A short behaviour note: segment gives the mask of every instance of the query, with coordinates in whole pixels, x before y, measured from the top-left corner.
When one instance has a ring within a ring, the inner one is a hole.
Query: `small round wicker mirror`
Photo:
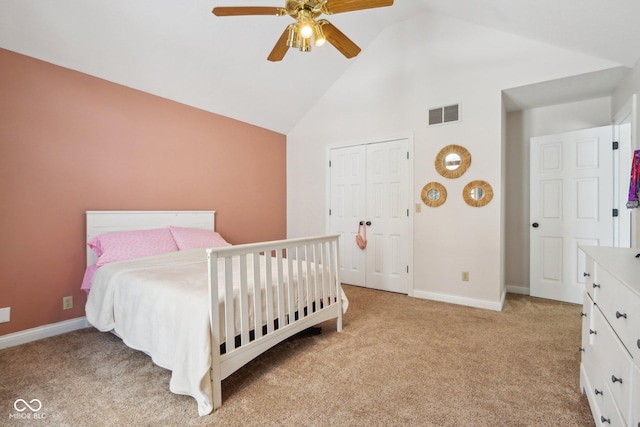
[[[463,198],[468,205],[474,207],[481,207],[486,205],[493,199],[493,191],[490,184],[481,180],[477,180],[469,183],[463,188]]]
[[[437,207],[441,205],[446,201],[447,193],[446,189],[442,184],[435,182],[430,182],[424,186],[421,193],[421,197],[424,203],[428,206],[433,207]]]
[[[446,178],[454,179],[459,177],[465,173],[471,164],[471,155],[464,147],[457,145],[448,145],[441,150],[436,157],[435,163],[435,167],[439,174]]]

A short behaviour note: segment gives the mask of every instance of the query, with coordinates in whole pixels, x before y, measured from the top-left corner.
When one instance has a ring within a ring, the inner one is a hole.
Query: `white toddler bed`
[[[338,280],[338,235],[330,235],[242,245],[207,248],[192,248],[150,256],[107,263],[96,270],[86,308],[88,321],[99,330],[115,332],[129,346],[149,354],[155,363],[172,371],[170,390],[176,393],[192,395],[198,403],[198,414],[205,415],[222,406],[221,381],[265,351],[289,337],[310,327],[331,319],[337,319],[337,331],[342,330],[342,315],[348,303]],[[172,226],[214,230],[214,211],[154,212],[149,211],[115,212],[87,212],[87,241],[102,233],[154,229]],[[87,266],[91,266],[98,259],[92,251],[87,249]]]

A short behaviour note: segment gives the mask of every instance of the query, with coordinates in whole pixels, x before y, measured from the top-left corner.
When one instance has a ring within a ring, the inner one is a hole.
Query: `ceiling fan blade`
[[[215,7],[212,11],[213,14],[217,16],[232,16],[255,15],[265,15],[280,16],[287,13],[282,8],[278,7],[250,7]]]
[[[287,27],[276,43],[274,47],[269,55],[267,59],[270,61],[275,62],[281,61],[283,59],[289,48],[287,44],[288,34],[288,29]]]
[[[332,24],[325,20],[320,20],[321,25],[327,41],[331,44],[347,58],[351,58],[356,56],[360,53],[361,49],[343,33]]]
[[[393,0],[328,0],[324,7],[324,12],[327,14],[334,14],[352,11],[381,7],[392,6],[394,2]]]

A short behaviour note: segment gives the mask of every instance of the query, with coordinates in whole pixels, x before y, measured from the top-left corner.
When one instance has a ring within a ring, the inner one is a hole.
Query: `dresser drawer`
[[[616,335],[598,309],[594,310],[595,350],[597,362],[600,366],[597,368],[597,372],[600,376],[601,380],[593,380],[594,387],[598,387],[602,384],[606,385],[604,396],[611,395],[617,406],[625,422],[628,422],[631,399],[633,362],[626,349],[617,338]]]
[[[594,331],[594,318],[593,313],[597,308],[588,293],[584,291],[584,297],[583,308],[581,312],[582,326],[582,335],[581,348],[580,346],[582,364],[590,371],[595,363],[594,345],[596,336],[591,333]]]
[[[597,282],[600,288],[596,288],[597,300],[596,302],[602,312],[616,332],[629,352],[636,357],[640,357],[640,349],[638,346],[638,339],[640,339],[640,296],[636,294],[626,286],[621,283],[604,269],[598,269]]]
[[[596,425],[601,426],[616,426],[625,427],[627,425],[622,415],[613,398],[612,394],[605,386],[605,390],[602,396],[602,405],[599,406],[600,412],[599,414],[594,414],[594,418],[597,422]]]
[[[596,279],[595,264],[591,257],[587,256],[585,259],[585,271],[583,274],[584,281],[585,291],[590,294],[592,300],[594,296],[594,289],[593,285]]]

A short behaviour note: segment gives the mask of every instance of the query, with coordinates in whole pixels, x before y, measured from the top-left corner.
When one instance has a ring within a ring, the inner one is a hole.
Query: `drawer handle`
[[[601,287],[600,284],[593,283],[593,288],[599,288]]]
[[[627,314],[625,313],[621,313],[617,311],[616,312],[616,318],[621,318],[621,317],[626,319],[627,318]]]
[[[601,422],[603,423],[607,423],[611,424],[611,422],[610,418],[608,419],[603,416],[601,416]]]
[[[590,277],[590,273],[584,272],[583,275],[583,277]]]
[[[622,384],[623,382],[622,378],[618,378],[614,376],[616,375],[612,375],[612,378],[611,376],[612,383],[614,383],[618,382]]]
[[[598,395],[603,395],[603,391],[601,391],[597,389],[595,389],[595,394]]]
[[[589,329],[589,333],[593,335],[597,334],[597,331],[595,331],[591,329]]]

